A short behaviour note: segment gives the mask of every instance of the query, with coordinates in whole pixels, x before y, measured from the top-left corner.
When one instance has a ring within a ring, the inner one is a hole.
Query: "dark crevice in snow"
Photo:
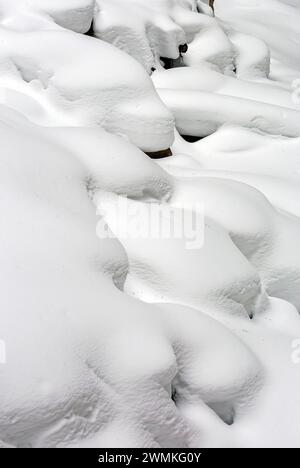
[[[175,387],[172,387],[172,391],[171,398],[175,405],[176,405],[177,401],[177,392]]]
[[[186,135],[181,135],[182,138],[186,141],[190,143],[194,143],[197,142],[203,138],[201,137]]]
[[[90,28],[85,34],[85,35],[89,36],[94,37],[94,21],[92,21]]]

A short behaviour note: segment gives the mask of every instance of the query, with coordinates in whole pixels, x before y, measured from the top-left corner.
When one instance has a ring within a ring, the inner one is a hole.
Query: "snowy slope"
[[[299,447],[300,387],[300,204],[300,100],[296,80],[300,75],[298,1],[215,0],[215,17],[206,1],[186,0],[30,0],[0,0],[0,67],[1,205],[0,386],[0,447]],[[179,235],[161,229],[192,218],[196,222]],[[173,156],[155,160],[144,154],[170,150]],[[162,58],[171,60],[172,69],[165,70]],[[190,144],[182,135],[201,139]]]

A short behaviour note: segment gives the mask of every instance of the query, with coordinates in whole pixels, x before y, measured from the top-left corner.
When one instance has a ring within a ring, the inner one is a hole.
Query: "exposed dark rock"
[[[183,54],[187,53],[188,49],[188,44],[183,44],[179,46],[179,51],[180,55]]]
[[[172,156],[172,152],[170,148],[167,149],[155,152],[146,152],[146,153],[150,158],[155,159],[160,159]]]

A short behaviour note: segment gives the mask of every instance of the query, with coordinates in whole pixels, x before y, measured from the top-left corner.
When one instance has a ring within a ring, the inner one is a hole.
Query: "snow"
[[[174,59],[179,58],[179,46],[186,43],[187,39],[185,30],[180,23],[191,14],[196,11],[196,0],[152,0],[150,3],[143,0],[96,0],[96,6],[94,18],[94,31],[96,36],[109,42],[127,52],[135,58],[150,72],[151,68],[159,66],[159,57],[166,57]]]
[[[271,75],[274,80],[284,81],[290,84],[293,79],[299,78],[300,71],[298,55],[300,34],[299,28],[300,14],[300,6],[298,1],[282,0],[265,0],[262,2],[255,0],[233,0],[229,2],[224,2],[220,0],[215,0],[215,15],[229,26],[243,33],[249,34],[264,41],[269,47],[272,53],[271,60]]]
[[[38,130],[50,140],[58,144],[67,151],[71,153],[83,163],[87,172],[87,187],[90,193],[94,193],[98,190],[103,190],[134,198],[147,198],[159,201],[169,198],[172,191],[172,178],[140,150],[126,139],[100,129],[81,127],[74,128],[70,127],[54,128],[47,128]]]
[[[262,40],[253,36],[233,31],[229,36],[236,54],[235,60],[236,74],[238,78],[249,79],[269,78],[270,72],[270,51],[266,43]]]
[[[297,1],[215,0],[215,16],[204,0],[68,0],[0,0],[0,67],[1,207],[0,384],[0,447],[141,447],[145,448],[262,447],[299,447],[300,396],[299,387],[300,233],[299,183],[300,165],[300,112],[297,83],[300,67],[298,55],[299,7]],[[162,229],[192,219],[193,223],[179,235]],[[145,155],[171,148],[173,156],[154,160]],[[176,68],[163,69],[161,57],[172,59]],[[179,46],[188,43],[190,49],[180,58]],[[180,135],[201,138],[192,144]]]
[[[17,21],[20,28],[30,28],[30,22],[34,19],[35,15],[42,15],[50,17],[59,25],[65,28],[81,33],[86,33],[90,28],[93,18],[95,0],[70,0],[63,2],[59,0],[0,0],[0,12],[3,24],[10,27],[15,25]],[[25,21],[18,21],[18,15],[25,15]]]
[[[0,53],[1,76],[0,81],[2,102],[21,112],[33,122],[47,126],[61,125],[74,127],[80,126],[93,127],[100,126],[112,132],[125,135],[145,151],[155,151],[168,148],[173,143],[173,116],[163,105],[155,93],[150,79],[147,74],[132,58],[103,42],[62,29],[23,32],[1,28],[0,35],[3,46]],[[131,100],[134,94],[135,101]]]
[[[293,101],[291,92],[279,86],[270,86],[266,83],[250,82],[227,76],[213,70],[204,65],[194,69],[186,68],[179,68],[155,73],[153,79],[159,93],[166,105],[171,108],[176,118],[177,127],[182,134],[203,137],[212,133],[225,123],[245,126],[251,128],[255,128],[271,134],[276,134],[295,137],[300,135],[297,105]]]

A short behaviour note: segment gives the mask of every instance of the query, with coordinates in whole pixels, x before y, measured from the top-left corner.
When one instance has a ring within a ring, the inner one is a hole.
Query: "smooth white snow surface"
[[[0,376],[0,447],[299,447],[300,393],[300,115],[299,4],[295,1],[215,0],[215,17],[205,1],[187,0],[30,0],[0,0],[0,61],[1,215]],[[160,231],[162,222],[170,224],[188,214],[201,221],[193,232],[196,238],[164,236]],[[145,153],[171,149],[173,156],[153,161]],[[164,70],[160,57],[172,59],[175,68]],[[190,49],[180,58],[179,46],[188,43]],[[180,136],[205,137],[191,144]],[[134,227],[134,237],[123,227]]]
[[[216,16],[225,22],[226,27],[231,27],[237,30],[241,33],[249,34],[263,41],[269,46],[271,53],[271,74],[273,79],[286,81],[289,85],[293,79],[298,79],[300,74],[299,53],[300,29],[299,30],[300,14],[300,3],[296,0],[233,0],[227,1],[215,0],[215,8]]]

